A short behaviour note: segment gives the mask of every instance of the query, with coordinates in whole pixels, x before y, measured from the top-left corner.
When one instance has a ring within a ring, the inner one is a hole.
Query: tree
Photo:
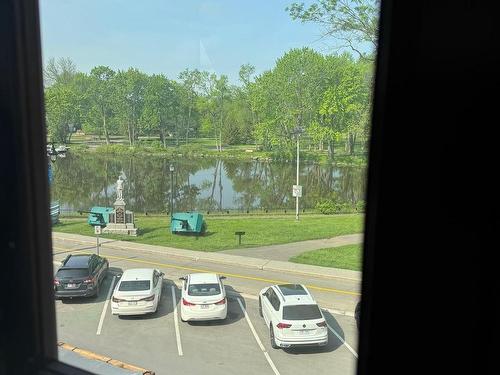
[[[141,116],[141,122],[144,128],[151,133],[159,134],[162,146],[166,149],[166,139],[170,130],[172,130],[172,124],[175,120],[175,108],[176,104],[174,88],[172,82],[167,79],[164,75],[153,75],[148,78],[144,93],[144,109]]]
[[[189,132],[194,129],[192,121],[194,113],[196,109],[196,103],[198,95],[197,90],[200,86],[202,82],[202,74],[198,69],[193,70],[186,69],[178,75],[180,80],[181,80],[182,84],[179,91],[181,96],[182,108],[183,106],[182,114],[185,131],[186,144],[189,140]]]
[[[49,138],[57,142],[70,143],[73,132],[78,129],[81,129],[86,117],[87,109],[86,85],[88,81],[84,73],[75,73],[70,80],[61,80],[46,88],[45,93],[45,106],[47,125]]]
[[[126,71],[119,71],[114,79],[114,96],[117,119],[127,134],[130,146],[134,145],[139,133],[139,120],[143,111],[144,101],[144,93],[147,83],[147,75],[134,68],[131,68]]]
[[[50,86],[57,83],[62,84],[69,84],[76,74],[77,73],[76,66],[73,61],[69,58],[59,58],[56,62],[55,58],[50,58],[47,63],[43,70],[44,83],[46,87]]]
[[[106,144],[110,144],[109,124],[109,120],[113,113],[112,108],[114,99],[114,82],[115,72],[108,67],[104,66],[97,66],[91,70],[90,77],[89,97],[92,108],[100,119],[106,142]]]
[[[355,62],[344,57],[343,61],[338,66],[338,71],[339,75],[336,84],[330,86],[324,93],[319,112],[323,117],[323,124],[327,127],[328,131],[327,135],[329,142],[329,155],[332,159],[334,154],[333,145],[333,141],[339,140],[341,135],[347,134],[350,155],[354,152],[354,144],[356,135],[360,130],[363,114],[367,113],[369,93],[366,82],[363,67]]]
[[[294,20],[300,20],[303,22],[313,22],[318,24],[323,28],[322,33],[323,37],[331,37],[339,40],[345,43],[340,47],[347,47],[358,54],[360,58],[370,61],[374,61],[374,53],[377,47],[378,27],[379,0],[317,0],[317,2],[307,7],[302,3],[293,3],[286,9]],[[368,52],[362,51],[364,45],[368,45]]]
[[[201,86],[203,94],[203,98],[199,102],[199,108],[203,116],[202,121],[205,128],[208,132],[213,132],[215,140],[215,146],[218,151],[222,151],[223,130],[227,122],[226,120],[228,105],[231,95],[230,89],[227,76],[223,75],[219,77],[214,73],[202,72]]]
[[[289,152],[293,152],[293,134],[297,127],[306,127],[319,117],[318,109],[327,80],[324,56],[308,48],[291,50],[278,60],[275,67],[270,71],[266,72],[257,78],[252,89],[252,100],[258,114],[258,120],[256,124],[254,134],[258,141],[262,143],[265,149],[271,149]]]

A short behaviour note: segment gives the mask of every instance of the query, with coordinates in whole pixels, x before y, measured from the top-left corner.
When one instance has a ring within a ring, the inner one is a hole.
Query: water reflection
[[[219,210],[294,209],[295,202],[292,196],[292,186],[295,182],[295,165],[252,161],[234,161],[210,159],[182,159],[172,160],[160,157],[103,156],[94,154],[70,155],[54,164],[54,181],[52,187],[52,198],[59,200],[65,210],[87,209],[93,205],[111,206],[116,198],[115,185],[118,175],[123,172],[126,177],[123,194],[127,203],[127,208],[139,213],[144,212],[157,213],[168,211],[171,191],[169,164],[175,162],[174,181],[174,197],[176,210],[191,210],[214,211]],[[357,167],[338,167],[321,165],[301,165],[300,178],[303,189],[302,208],[312,209],[321,198],[337,197],[335,199],[354,205],[360,200],[364,200],[365,184],[365,169]]]

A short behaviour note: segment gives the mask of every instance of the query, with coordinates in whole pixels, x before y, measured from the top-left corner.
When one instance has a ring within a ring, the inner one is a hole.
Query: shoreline
[[[222,151],[206,150],[203,152],[192,150],[192,147],[170,147],[165,149],[143,146],[127,146],[122,144],[100,145],[96,146],[87,144],[70,144],[69,148],[69,152],[76,155],[89,154],[108,156],[160,157],[198,159],[219,159],[251,162],[254,161],[272,163],[286,163],[295,164],[296,160],[292,156],[277,158],[275,153],[263,151],[255,151],[249,152],[239,149],[227,149]],[[367,153],[351,155],[336,155],[334,160],[328,160],[327,156],[316,151],[312,152],[307,150],[302,150],[300,157],[300,162],[311,165],[329,165],[336,166],[361,167],[366,168],[368,164]]]

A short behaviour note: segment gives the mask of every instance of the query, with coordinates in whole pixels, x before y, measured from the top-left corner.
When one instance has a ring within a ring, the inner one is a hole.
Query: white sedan
[[[114,290],[111,302],[112,315],[135,315],[153,313],[157,311],[158,306],[161,296],[162,289],[163,273],[155,269],[129,269],[124,272],[121,277]]]
[[[226,277],[210,273],[195,273],[180,278],[183,282],[181,296],[181,321],[225,320],[227,316],[227,301],[225,289],[222,281]]]

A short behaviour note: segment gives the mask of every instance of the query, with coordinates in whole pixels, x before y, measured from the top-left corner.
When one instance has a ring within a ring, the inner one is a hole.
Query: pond
[[[123,195],[129,209],[139,213],[164,213],[169,211],[172,186],[175,210],[223,211],[230,210],[246,211],[267,210],[295,210],[295,199],[292,195],[292,187],[296,179],[296,163],[223,160],[211,158],[183,159],[179,158],[174,160],[155,156],[126,156],[68,153],[66,158],[57,160],[53,165],[53,182],[51,186],[52,199],[60,202],[63,212],[68,211],[87,210],[93,206],[112,206],[116,196],[116,180],[120,174],[125,179]],[[321,198],[334,198],[338,201],[354,205],[364,199],[366,184],[365,167],[338,167],[331,165],[306,164],[300,166],[300,183],[303,187],[303,196],[300,200],[300,209],[311,210]],[[174,164],[174,172],[170,173],[170,164]]]

